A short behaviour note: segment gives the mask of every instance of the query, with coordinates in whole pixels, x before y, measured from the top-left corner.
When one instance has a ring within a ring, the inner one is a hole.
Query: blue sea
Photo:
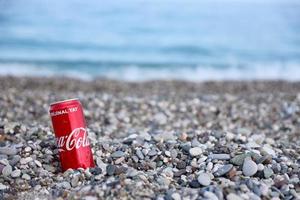
[[[220,80],[236,80],[279,79],[295,81],[300,80],[300,1],[296,0],[169,0],[122,0],[104,1],[94,0],[82,1],[72,0],[67,1],[59,0],[0,0],[0,75],[57,76],[69,76],[88,80],[101,77],[120,80],[139,81],[158,79],[175,79],[193,81]]]

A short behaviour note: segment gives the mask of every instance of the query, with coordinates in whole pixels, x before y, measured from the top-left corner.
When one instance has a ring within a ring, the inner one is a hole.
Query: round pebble
[[[200,184],[204,186],[206,186],[210,185],[211,181],[210,175],[206,173],[201,173],[199,174],[197,179]]]
[[[252,176],[257,173],[258,168],[257,164],[253,161],[252,161],[251,157],[246,157],[244,161],[243,167],[242,170],[244,175],[247,176]]]
[[[12,166],[8,165],[6,165],[2,170],[2,175],[5,176],[10,176],[10,175],[12,172]]]

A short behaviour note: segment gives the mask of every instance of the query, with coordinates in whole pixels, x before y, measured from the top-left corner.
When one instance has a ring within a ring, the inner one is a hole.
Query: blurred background
[[[87,1],[31,0],[0,0],[0,75],[61,76],[69,76],[88,80],[100,77],[110,78],[119,80],[138,81],[157,79],[176,79],[194,81],[219,80],[240,80],[269,79],[300,80],[300,1],[292,0],[202,0],[146,0]]]

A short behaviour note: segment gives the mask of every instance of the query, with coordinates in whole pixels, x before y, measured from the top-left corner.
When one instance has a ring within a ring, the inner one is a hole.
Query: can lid
[[[51,103],[50,106],[54,106],[53,105],[67,102],[72,101],[76,101],[80,99],[77,98],[71,98],[73,99],[68,99],[64,100]]]

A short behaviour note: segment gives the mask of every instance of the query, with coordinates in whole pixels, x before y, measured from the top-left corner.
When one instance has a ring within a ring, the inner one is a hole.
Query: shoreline
[[[235,82],[230,81],[197,83],[180,81],[155,81],[134,83],[101,79],[88,82],[75,79],[14,77],[0,77],[0,199],[94,199],[98,198],[125,199],[143,198],[148,199],[230,199],[297,199],[300,195],[299,179],[300,135],[299,131],[300,105],[300,82],[270,81]],[[79,98],[82,103],[89,130],[89,137],[91,142],[96,168],[88,170],[68,170],[65,174],[61,172],[54,135],[52,131],[48,109],[51,102],[75,97]]]
[[[16,87],[24,89],[33,89],[46,88],[51,90],[56,89],[59,91],[75,91],[76,89],[84,91],[102,91],[115,92],[115,90],[122,90],[134,93],[136,89],[141,90],[141,88],[152,90],[154,89],[165,88],[170,92],[171,90],[180,91],[183,89],[189,89],[189,92],[204,92],[205,94],[216,93],[251,93],[255,92],[270,93],[274,92],[293,93],[300,92],[300,81],[274,80],[221,80],[217,81],[213,80],[209,81],[197,81],[175,80],[157,80],[135,81],[127,81],[101,78],[97,78],[90,80],[84,80],[75,78],[63,77],[65,76],[57,77],[14,76],[0,76],[0,89],[7,89]]]

